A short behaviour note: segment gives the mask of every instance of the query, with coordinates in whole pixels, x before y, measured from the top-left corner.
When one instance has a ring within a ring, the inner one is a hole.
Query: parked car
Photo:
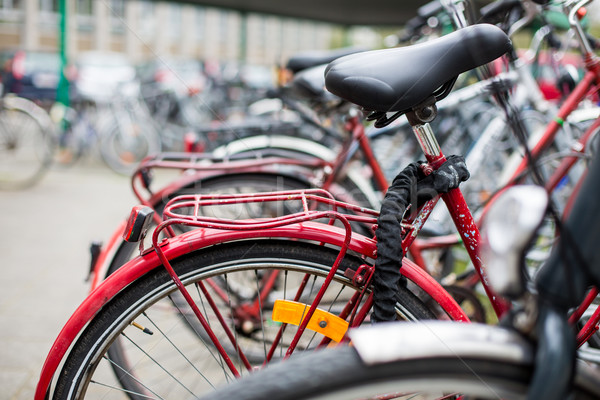
[[[128,60],[125,55],[119,53],[91,51],[82,53],[78,56],[75,62],[75,79],[74,83],[75,95],[76,100],[90,101],[97,103],[106,103],[112,100],[119,95],[135,96],[139,94],[139,81],[137,80],[135,68]]]
[[[61,59],[58,53],[53,52],[14,50],[12,51],[6,51],[0,54],[0,60],[2,68],[1,76],[3,88],[2,94],[9,93],[14,93],[22,97],[41,102],[53,102],[56,98],[57,90],[60,78]]]
[[[206,78],[204,74],[201,62],[193,59],[161,59],[152,60],[139,65],[137,69],[140,80],[143,85],[155,86],[157,90],[166,91],[173,91],[177,96],[187,95],[198,92],[203,90],[206,84]]]

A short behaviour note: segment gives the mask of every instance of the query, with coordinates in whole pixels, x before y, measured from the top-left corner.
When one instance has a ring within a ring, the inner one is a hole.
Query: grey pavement
[[[54,167],[35,187],[22,191],[0,193],[0,400],[32,400],[43,362],[54,340],[65,322],[87,293],[89,284],[85,282],[89,264],[89,243],[94,240],[106,241],[118,223],[128,215],[130,209],[136,202],[130,187],[129,178],[115,174],[102,165],[89,160],[83,160],[69,168]]]

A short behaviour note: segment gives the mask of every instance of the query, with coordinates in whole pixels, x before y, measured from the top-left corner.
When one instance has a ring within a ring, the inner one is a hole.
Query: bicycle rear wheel
[[[59,375],[53,398],[58,399],[93,398],[106,396],[138,398],[175,398],[199,396],[221,383],[233,380],[235,375],[228,369],[187,305],[181,300],[175,284],[161,267],[133,282],[101,310],[88,325],[71,350]],[[245,241],[215,246],[174,260],[172,264],[205,316],[239,373],[243,375],[269,361],[280,361],[297,329],[293,324],[284,325],[271,319],[275,300],[295,300],[305,304],[311,303],[337,255],[337,250],[310,243],[282,241]],[[359,257],[347,255],[318,308],[338,316],[351,297],[359,290],[343,272],[348,268],[356,269],[365,262]],[[408,289],[400,288],[398,295],[398,318],[412,320],[433,318],[433,314]],[[307,330],[299,342],[296,352],[302,352],[316,348],[326,336]],[[111,372],[116,368],[129,377],[128,382],[137,382],[136,388],[129,387],[127,392],[120,387],[118,378]],[[120,346],[122,360],[113,360],[106,354],[112,345]],[[247,358],[247,362],[235,352],[237,345]],[[234,338],[226,341],[226,326]]]
[[[14,97],[8,97],[0,100],[0,189],[16,190],[30,187],[40,180],[51,164],[56,143],[49,120],[45,120],[40,114],[46,116],[44,111],[33,103],[25,99]]]

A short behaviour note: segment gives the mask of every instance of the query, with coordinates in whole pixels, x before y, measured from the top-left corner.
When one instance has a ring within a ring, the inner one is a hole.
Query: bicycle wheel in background
[[[41,179],[51,164],[56,146],[56,140],[51,122],[46,112],[29,100],[23,98],[7,96],[0,100],[0,189],[13,190],[22,189],[32,186]]]
[[[234,194],[268,192],[307,189],[309,185],[299,179],[277,174],[249,172],[214,176],[199,180],[190,185],[181,188],[160,199],[158,203],[151,205],[157,213],[161,216],[167,202],[173,198],[181,195],[200,194]],[[203,214],[215,217],[230,218],[263,218],[280,216],[284,213],[296,212],[300,209],[291,209],[287,205],[275,209],[266,204],[238,204],[227,207],[223,206],[211,209],[205,208]],[[131,259],[139,254],[139,244],[122,241],[119,245],[108,267],[106,274],[102,279],[106,278]],[[151,244],[150,239],[152,234],[148,234],[144,248],[149,248]],[[181,232],[182,227],[175,226],[174,228],[177,232]]]
[[[235,194],[298,190],[307,189],[311,187],[305,180],[287,175],[272,173],[249,172],[241,173],[218,175],[202,179],[175,191],[152,206],[156,212],[162,215],[164,207],[168,201],[176,196],[194,194]],[[204,208],[202,214],[217,217],[233,219],[238,218],[264,218],[277,217],[299,211],[302,207],[299,203],[295,209],[293,204],[279,205],[253,203],[255,204],[239,204],[228,206],[220,206],[216,208]],[[138,254],[138,244],[122,241],[118,247],[103,278],[104,279]],[[358,200],[360,193],[336,186],[336,194],[352,204],[365,204]],[[367,229],[364,225],[360,226],[353,225],[356,231],[366,233]],[[148,241],[152,235],[148,234],[145,249],[152,244]]]
[[[226,367],[224,361],[192,315],[188,305],[182,302],[176,287],[164,269],[158,268],[132,283],[102,308],[89,324],[70,352],[57,381],[53,399],[96,398],[127,396],[134,399],[197,397],[234,378],[234,374]],[[337,255],[337,250],[310,243],[266,240],[262,241],[244,241],[219,245],[189,254],[173,261],[172,265],[191,294],[235,366],[242,376],[263,365],[267,359],[273,362],[280,361],[297,329],[292,323],[285,325],[272,319],[275,300],[294,300],[310,305]],[[340,313],[350,298],[359,290],[343,272],[348,268],[355,270],[365,262],[361,257],[347,255],[319,307],[324,312],[336,315]],[[401,288],[398,293],[398,315],[400,319],[413,320],[433,318],[433,314],[407,289]],[[314,349],[326,336],[308,329],[302,337],[294,354]],[[113,373],[115,368],[137,386],[122,389]],[[119,346],[123,360],[113,360],[108,354],[110,346]],[[238,345],[248,361],[233,350]],[[233,340],[226,340],[226,326]],[[281,328],[281,341],[277,340]]]
[[[99,144],[101,157],[107,165],[115,172],[125,175],[130,175],[141,161],[148,156],[160,152],[161,148],[161,141],[160,134],[149,120],[134,119],[127,117],[117,121],[100,130],[100,140]],[[117,113],[116,118],[120,118]]]

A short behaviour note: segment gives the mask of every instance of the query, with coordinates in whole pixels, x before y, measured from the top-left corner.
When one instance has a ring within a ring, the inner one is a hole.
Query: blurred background
[[[0,0],[0,72],[5,91],[42,101],[55,100],[63,63],[65,79],[75,87],[70,89],[71,96],[103,101],[119,83],[137,80],[143,83],[158,82],[162,85],[180,85],[185,80],[187,89],[202,90],[209,79],[222,79],[253,87],[263,87],[273,82],[275,66],[284,64],[290,56],[302,51],[324,50],[350,46],[369,48],[390,47],[401,43],[407,34],[405,24],[427,0],[361,2],[357,1],[307,1],[299,2],[260,0],[250,1],[220,0],[157,1],[145,0]],[[598,21],[600,7],[596,4],[591,7],[591,21]],[[432,18],[428,23],[431,29],[437,29],[445,23]],[[471,1],[477,8],[490,2],[485,0]]]
[[[269,66],[284,61],[291,55],[301,50],[327,49],[354,44],[376,47],[383,43],[379,30],[367,28],[364,23],[383,24],[389,29],[399,29],[402,23],[413,16],[417,7],[427,2],[417,0],[397,2],[381,1],[367,6],[356,1],[302,2],[301,6],[288,1],[200,1],[174,2],[139,0],[66,0],[66,11],[68,21],[65,28],[67,52],[70,58],[76,59],[79,54],[91,50],[126,54],[128,61],[134,64],[153,59],[157,56],[189,58],[203,61],[240,62]],[[59,0],[3,0],[0,4],[0,49],[5,50],[22,49],[28,51],[57,51],[59,47],[59,20],[63,13]],[[209,6],[222,5],[232,8],[218,8]],[[258,9],[272,13],[251,12]]]
[[[281,68],[293,54],[344,48],[371,49],[411,44],[420,37],[443,35],[450,22],[433,16],[416,26],[409,23],[428,0],[389,0],[367,1],[343,0],[216,0],[160,1],[138,0],[0,0],[0,82],[4,100],[12,95],[31,101],[47,114],[34,115],[39,126],[57,138],[50,161],[41,166],[46,177],[40,181],[38,171],[17,190],[0,191],[0,343],[0,399],[31,399],[44,359],[56,335],[90,286],[84,282],[89,266],[89,242],[106,239],[136,201],[130,191],[128,175],[143,156],[159,151],[210,150],[228,141],[216,127],[224,122],[245,121],[245,129],[255,129],[249,118],[264,114],[248,106],[266,98],[269,90],[287,79]],[[588,16],[590,31],[598,36],[600,25],[600,3],[591,5]],[[112,160],[109,139],[117,132],[129,140]],[[0,153],[0,170],[12,172],[25,168],[3,159]],[[524,47],[530,42],[531,32],[522,32]],[[472,2],[479,7],[491,2],[482,0]],[[262,118],[261,129],[272,127]],[[74,168],[64,168],[83,158]],[[102,156],[108,167],[98,162]],[[31,128],[16,122],[23,130]]]
[[[450,19],[424,10],[436,3],[422,0],[398,1],[325,1],[307,0],[300,2],[265,0],[243,1],[225,0],[152,1],[148,0],[0,0],[0,76],[3,94],[11,93],[33,101],[48,111],[58,133],[60,150],[54,161],[68,165],[97,147],[98,142],[116,129],[124,133],[123,121],[130,120],[128,130],[150,132],[146,150],[138,155],[131,151],[121,156],[121,162],[133,163],[154,150],[181,151],[185,145],[184,137],[191,125],[196,129],[247,117],[248,105],[265,98],[267,91],[285,80],[280,69],[293,54],[343,48],[375,49],[409,44],[424,37],[434,37],[448,32],[451,25]],[[588,17],[593,34],[598,28],[599,4],[593,4]],[[475,11],[491,2],[486,0],[473,0],[469,3]],[[215,146],[208,137],[195,150],[209,150]],[[127,174],[131,172],[131,166],[112,166],[115,171]],[[414,25],[418,10],[429,17]],[[532,31],[526,31],[522,42],[527,47]]]

